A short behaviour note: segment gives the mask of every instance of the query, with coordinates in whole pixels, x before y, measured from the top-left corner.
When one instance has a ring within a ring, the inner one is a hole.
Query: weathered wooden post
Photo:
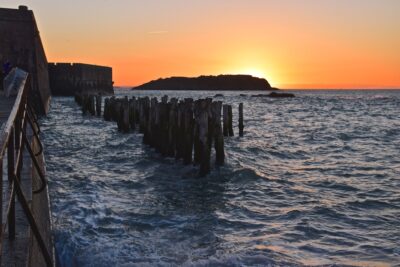
[[[133,130],[135,130],[136,118],[136,99],[135,97],[131,97],[133,98],[129,100],[129,110],[130,128]]]
[[[113,109],[114,114],[113,116],[113,120],[117,122],[117,126],[119,131],[122,131],[122,118],[121,114],[122,106],[122,101],[121,103],[120,99],[115,99],[114,110]]]
[[[96,110],[97,116],[101,116],[101,109],[102,101],[102,97],[100,94],[96,96]]]
[[[167,156],[174,157],[175,155],[176,144],[177,126],[177,99],[173,97],[170,101],[170,107],[169,112],[168,137],[168,145]]]
[[[82,98],[82,94],[80,93],[75,93],[75,99],[76,103],[80,106],[82,106],[83,103]]]
[[[198,120],[199,120],[198,124],[199,128],[198,130],[199,138],[199,143],[201,155],[200,156],[200,176],[206,176],[210,171],[210,152],[211,154],[208,137],[209,133],[209,107],[210,109],[209,101],[205,100],[201,100],[199,105],[200,110],[198,116]]]
[[[88,108],[88,103],[87,105],[88,100],[86,95],[82,95],[82,103],[81,108],[83,115],[86,115],[87,111],[88,111],[87,106]]]
[[[108,118],[109,114],[108,116],[109,112],[109,98],[105,98],[104,103],[103,119],[106,121],[109,121],[109,116]]]
[[[194,123],[195,121],[194,130],[194,135],[193,139],[194,139],[193,143],[194,151],[194,163],[196,164],[200,164],[201,158],[201,147],[199,137],[200,120],[201,106],[200,108],[201,102],[202,100],[199,99],[194,102],[194,109],[193,107],[194,113]]]
[[[108,103],[108,109],[107,114],[108,114],[107,116],[109,121],[117,121],[116,118],[116,113],[115,115],[116,106],[115,108],[116,103],[115,96],[111,97]]]
[[[168,137],[169,123],[169,113],[171,106],[171,104],[166,102],[167,97],[164,101],[164,102],[160,103],[159,110],[159,119],[160,117],[159,124],[159,134],[160,134],[158,138],[159,140],[159,150],[163,156],[167,156],[168,152],[168,147],[169,147],[168,143],[169,139]]]
[[[89,98],[89,111],[92,116],[95,116],[96,115],[95,104],[95,97],[94,95],[90,95]]]
[[[222,131],[221,122],[221,116],[222,102],[220,101],[216,101],[218,102],[213,102],[211,107],[211,111],[213,115],[214,129],[214,145],[216,153],[216,162],[215,162],[217,166],[220,166],[224,164],[225,157],[224,150],[224,139]]]
[[[184,152],[183,146],[184,134],[184,103],[185,102],[181,101],[178,103],[177,110],[177,132],[175,141],[176,145],[176,153],[175,158],[178,159],[183,158]]]
[[[225,136],[229,136],[229,120],[228,109],[228,105],[223,105],[223,135]]]
[[[234,136],[233,127],[233,122],[232,124],[233,119],[232,110],[232,106],[230,105],[228,105],[228,124],[229,136]]]
[[[129,133],[130,126],[129,113],[129,102],[127,97],[126,96],[123,100],[122,98],[122,108],[121,112],[122,126],[122,132],[127,133]]]
[[[143,124],[144,129],[143,133],[144,133],[143,139],[143,143],[151,146],[154,147],[154,144],[155,134],[157,134],[156,125],[156,119],[157,113],[156,115],[158,101],[157,98],[152,98],[149,103],[148,108],[148,116],[147,123]],[[144,114],[147,112],[144,112],[143,116],[142,120],[145,120],[145,116]],[[143,105],[144,111],[146,106],[147,105]]]
[[[243,131],[244,127],[243,120],[243,103],[240,103],[239,106],[239,127],[238,125],[239,129],[239,136],[242,137],[243,137]]]
[[[149,119],[150,109],[150,101],[149,97],[143,97],[145,98],[141,98],[140,111],[140,118],[139,116],[140,123],[140,127],[139,129],[140,133],[145,133]]]
[[[187,98],[186,100],[185,98],[184,109],[184,119],[183,123],[184,131],[183,157],[183,163],[186,165],[192,163],[193,143],[193,124],[194,126],[193,119],[193,99],[189,98]]]

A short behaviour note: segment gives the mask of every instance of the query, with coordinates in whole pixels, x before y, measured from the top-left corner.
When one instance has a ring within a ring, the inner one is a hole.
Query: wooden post
[[[199,135],[199,143],[201,155],[200,156],[200,176],[204,176],[208,174],[210,171],[210,149],[208,137],[209,127],[209,101],[203,100],[201,100],[199,106],[200,104],[200,109],[198,117],[199,122],[198,123],[199,127],[198,131]]]
[[[194,142],[193,140],[194,146],[194,164],[200,164],[201,158],[201,147],[199,138],[200,120],[201,106],[200,108],[201,102],[202,100],[199,99],[194,102],[194,119],[195,123],[194,128]]]
[[[223,135],[225,136],[229,136],[229,122],[228,109],[228,105],[223,105]]]
[[[117,122],[118,118],[117,114],[117,100],[114,96],[112,97],[111,97],[109,105],[110,105],[109,111],[109,115],[110,121],[112,121]]]
[[[129,113],[129,102],[127,97],[125,97],[122,101],[121,120],[122,118],[122,132],[127,133],[129,133],[130,126]]]
[[[243,103],[240,103],[239,106],[239,136],[242,137],[243,137],[243,131],[244,127],[243,120]]]
[[[176,153],[175,158],[178,159],[183,158],[184,152],[183,146],[184,132],[184,103],[185,102],[181,101],[178,103],[177,110],[177,127],[176,142],[175,140],[176,146]]]
[[[214,129],[214,145],[216,153],[216,160],[215,162],[217,166],[220,166],[224,164],[225,157],[224,150],[224,139],[222,131],[221,122],[221,115],[222,103],[221,101],[217,101],[212,103],[212,109],[211,111],[213,115]]]
[[[177,110],[178,112],[177,100],[176,98],[172,98],[170,102],[169,116],[168,133],[168,145],[167,156],[174,157],[175,155],[176,144],[177,126]]]
[[[13,129],[9,136],[9,141],[7,150],[8,160],[7,158],[8,172],[8,180],[10,184],[11,187],[13,179],[13,178],[15,170],[15,148],[14,144],[19,143],[19,138],[17,138],[17,132]],[[10,205],[10,209],[8,219],[8,233],[10,241],[15,239],[15,190],[14,193],[11,197],[10,195],[11,200]],[[20,134],[18,131],[18,135]],[[0,174],[3,175],[3,173]]]
[[[234,136],[233,128],[233,124],[232,122],[233,118],[232,113],[232,107],[230,104],[228,107],[228,124],[229,136]]]
[[[117,126],[119,131],[122,131],[123,128],[122,123],[122,115],[121,117],[122,111],[122,103],[120,99],[116,99],[115,101],[114,110],[114,116],[113,116],[116,122],[117,122]]]
[[[97,116],[101,116],[101,112],[102,114],[101,109],[102,101],[102,97],[100,94],[96,96],[96,110]]]
[[[133,130],[135,130],[136,118],[136,102],[136,98],[134,97],[131,98],[129,102],[129,110],[130,128]]]
[[[87,107],[88,109],[88,99],[87,95],[82,95],[82,103],[81,108],[83,116],[84,115],[86,115],[88,110]]]
[[[145,98],[141,98],[140,111],[140,129],[139,127],[140,133],[145,133],[149,119],[150,109],[150,101],[149,97],[143,97]]]
[[[89,111],[92,116],[95,116],[96,115],[95,104],[95,97],[94,95],[90,95],[89,98]]]
[[[189,98],[185,99],[184,108],[184,119],[183,123],[184,131],[183,157],[183,163],[186,165],[192,163],[193,143],[193,124],[194,126],[193,117],[193,99]]]
[[[80,93],[75,93],[75,99],[76,103],[80,106],[82,106],[83,102],[82,101],[82,94]]]
[[[110,106],[110,102],[109,98],[106,98],[104,102],[104,108],[103,117],[105,121],[109,121],[110,119],[109,112]]]
[[[171,104],[165,102],[168,97],[166,95],[166,99],[164,99],[164,102],[160,103],[159,108],[159,132],[158,141],[159,141],[158,145],[158,149],[160,153],[164,156],[167,156],[168,152],[168,139],[169,119],[169,112]]]

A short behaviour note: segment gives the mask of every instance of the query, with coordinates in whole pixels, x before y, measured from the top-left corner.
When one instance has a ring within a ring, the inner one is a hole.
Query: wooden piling
[[[89,98],[89,111],[92,116],[95,116],[96,114],[95,100],[95,96],[94,95],[90,95]]]
[[[135,130],[136,122],[136,99],[137,98],[133,97],[129,100],[129,118],[130,128],[133,130]]]
[[[121,120],[122,124],[121,131],[124,133],[129,133],[130,126],[129,113],[129,101],[127,97],[126,97],[122,100],[121,113]]]
[[[193,99],[189,98],[186,98],[184,104],[183,131],[184,135],[183,144],[183,163],[186,165],[192,163],[193,143],[193,127],[194,123],[193,118]]]
[[[81,98],[82,103],[81,108],[83,116],[84,115],[86,115],[88,111],[88,97],[86,95],[82,95]]]
[[[102,110],[101,111],[102,103],[102,97],[101,95],[97,95],[96,98],[96,110],[97,116],[101,116]]]
[[[202,100],[199,99],[194,102],[194,119],[195,123],[194,128],[193,145],[194,151],[194,156],[193,158],[194,164],[200,164],[201,160],[201,147],[199,138],[200,120],[201,107],[200,106]]]
[[[110,100],[109,98],[105,98],[104,103],[104,107],[103,118],[105,121],[109,121],[111,120],[110,115]]]
[[[177,111],[178,107],[177,104],[177,100],[176,98],[172,98],[170,102],[169,114],[168,133],[168,141],[167,156],[172,157],[176,156],[175,155],[176,144],[177,124]]]
[[[176,131],[177,131],[175,140],[176,146],[175,152],[176,150],[175,159],[179,159],[183,158],[184,152],[183,146],[184,134],[184,102],[180,101],[177,106],[177,124]]]
[[[223,105],[223,135],[225,136],[229,136],[229,120],[228,109],[228,105]]]
[[[198,125],[199,127],[198,132],[199,136],[200,156],[200,176],[206,176],[210,171],[210,156],[211,154],[208,137],[209,125],[209,101],[203,100],[199,103],[200,110],[198,116]]]
[[[243,103],[240,103],[239,106],[239,127],[238,125],[239,129],[239,136],[242,137],[243,137],[244,124],[243,123]]]
[[[122,131],[122,115],[121,117],[122,111],[121,113],[122,107],[122,103],[119,99],[115,99],[115,101],[113,111],[113,121],[117,122],[117,126],[119,131]]]
[[[234,136],[233,128],[233,124],[232,121],[233,123],[232,107],[231,105],[228,105],[228,126],[229,136]]]
[[[216,155],[215,163],[218,167],[223,165],[225,160],[224,145],[224,139],[222,131],[221,122],[221,116],[222,102],[220,101],[216,101],[218,102],[213,102],[211,106],[211,111],[213,119],[214,127],[214,144]]]
[[[103,114],[104,120],[112,120],[117,122],[118,130],[125,133],[135,129],[137,124],[139,125],[139,130],[143,134],[143,142],[153,148],[164,156],[173,157],[177,159],[183,159],[183,163],[187,165],[193,162],[200,165],[199,176],[204,176],[210,173],[211,150],[213,146],[216,152],[215,165],[219,166],[223,165],[225,160],[224,145],[224,136],[233,136],[232,119],[232,106],[228,105],[222,105],[221,101],[213,102],[211,98],[195,100],[188,98],[178,102],[179,100],[173,97],[168,103],[168,96],[163,96],[160,103],[156,98],[145,97],[128,99],[127,97],[118,99],[114,97],[104,99],[104,110]],[[101,106],[99,109],[99,103],[101,103],[101,96],[86,95],[82,95],[81,98],[83,113],[87,112],[101,114]],[[242,137],[243,131],[243,103],[239,104],[239,132]],[[221,113],[223,110],[223,128],[221,124]]]

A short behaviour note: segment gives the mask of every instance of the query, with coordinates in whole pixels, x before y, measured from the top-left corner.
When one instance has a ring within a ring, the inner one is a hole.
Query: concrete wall
[[[76,93],[99,93],[107,95],[114,93],[113,89],[112,74],[112,68],[108,67],[77,63],[49,63],[48,66],[50,82],[50,87],[53,95],[70,96],[74,95]]]
[[[32,89],[30,96],[32,103],[38,114],[46,114],[48,110],[50,101],[50,92],[47,61],[33,12],[22,6],[18,9],[10,9],[0,8],[0,64],[9,61],[12,66],[16,66],[29,72]]]

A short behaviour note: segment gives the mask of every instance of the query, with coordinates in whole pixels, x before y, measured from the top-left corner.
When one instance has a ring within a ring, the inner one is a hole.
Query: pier
[[[30,103],[29,97],[31,86],[27,72],[25,77],[14,79],[12,87],[17,91],[17,96],[6,97],[3,91],[0,95],[0,165],[1,217],[0,241],[1,247],[1,266],[54,266],[55,261],[52,242],[49,203],[43,156],[43,148],[39,136],[40,130],[35,112]]]

